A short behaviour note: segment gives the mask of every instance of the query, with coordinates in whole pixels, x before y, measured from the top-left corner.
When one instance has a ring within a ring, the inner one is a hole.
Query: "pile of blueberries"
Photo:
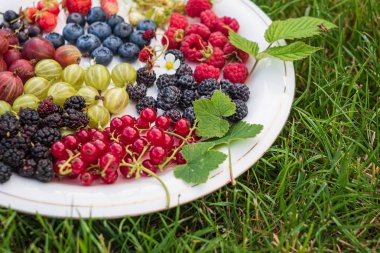
[[[118,55],[122,61],[129,62],[133,62],[137,60],[141,49],[150,44],[150,40],[144,39],[144,32],[150,30],[156,30],[158,26],[151,20],[147,19],[139,22],[135,28],[130,24],[125,22],[124,18],[118,15],[114,15],[107,18],[105,11],[100,7],[93,7],[85,17],[78,13],[72,13],[67,17],[66,25],[63,30],[63,34],[53,33],[48,34],[46,38],[51,41],[56,48],[65,44],[65,40],[71,44],[75,45],[80,50],[84,56],[89,56],[95,60],[97,64],[101,64],[107,66],[112,60],[114,55]],[[85,31],[87,27],[87,34]]]

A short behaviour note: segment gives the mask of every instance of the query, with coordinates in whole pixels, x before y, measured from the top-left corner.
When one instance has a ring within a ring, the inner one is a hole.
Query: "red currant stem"
[[[65,170],[62,170],[68,166],[69,168],[70,166],[70,162],[74,159],[80,156],[80,153],[75,154],[75,155],[70,151],[71,154],[68,160],[66,160],[64,164],[60,165],[59,166],[59,171],[60,175],[67,175],[71,173],[73,171],[69,170],[63,171]]]
[[[159,176],[158,176],[153,172],[148,169],[144,168],[146,167],[141,167],[141,170],[153,177],[160,182],[160,183],[163,187],[165,191],[166,195],[167,202],[166,203],[166,208],[169,208],[170,204],[170,196],[169,191],[167,187],[163,181],[161,180]]]
[[[230,144],[229,142],[228,146],[228,150],[229,166],[230,177],[231,183],[234,187],[236,184],[235,177],[234,179],[233,172],[232,158]]]
[[[87,168],[85,169],[89,172],[92,170],[90,169],[96,168],[99,166],[97,165],[92,165]]]
[[[184,141],[187,141],[187,138],[184,137],[175,133],[168,131],[163,131],[168,134],[176,137]]]
[[[105,176],[105,173],[108,168],[110,165],[112,161],[110,158],[107,162],[106,166],[105,167],[101,172],[101,174],[100,172],[101,176]]]

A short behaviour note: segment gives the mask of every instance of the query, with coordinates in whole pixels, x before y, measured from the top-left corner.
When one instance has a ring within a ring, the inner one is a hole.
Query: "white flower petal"
[[[172,54],[167,54],[165,58],[166,61],[170,62],[174,62],[176,60],[174,55]]]
[[[169,69],[171,70],[167,70],[166,73],[166,74],[170,75],[174,75],[176,72],[176,70],[174,69]]]
[[[177,59],[174,63],[174,67],[172,67],[176,70],[180,67],[181,63],[180,60]]]

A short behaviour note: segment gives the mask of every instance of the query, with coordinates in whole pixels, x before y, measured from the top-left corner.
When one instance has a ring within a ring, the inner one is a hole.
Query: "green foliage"
[[[294,61],[303,59],[311,55],[321,49],[321,48],[310,46],[302,42],[295,42],[293,43],[288,45],[269,48],[259,54],[258,53],[257,59],[261,59],[269,57],[277,58],[284,61]]]

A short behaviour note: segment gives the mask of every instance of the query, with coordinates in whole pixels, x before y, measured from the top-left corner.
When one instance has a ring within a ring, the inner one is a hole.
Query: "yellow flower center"
[[[174,63],[172,62],[166,62],[166,67],[169,71],[170,70],[174,68]]]

